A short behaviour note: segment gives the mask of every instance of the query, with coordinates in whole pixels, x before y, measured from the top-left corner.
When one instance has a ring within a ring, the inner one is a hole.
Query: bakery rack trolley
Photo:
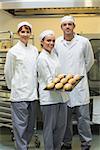
[[[10,92],[7,88],[4,76],[4,66],[6,58],[7,51],[8,51],[10,47],[11,49],[13,42],[13,36],[12,32],[8,31],[0,31],[0,127],[5,127],[10,128],[12,134],[12,122],[11,115],[10,102],[9,98],[10,96]],[[12,137],[13,139],[13,134]]]

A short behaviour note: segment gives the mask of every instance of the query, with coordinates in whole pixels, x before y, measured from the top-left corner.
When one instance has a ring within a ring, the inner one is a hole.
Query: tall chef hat
[[[42,40],[45,36],[52,35],[53,34],[54,36],[54,31],[50,30],[46,30],[42,32],[39,37],[40,41],[42,41]]]
[[[73,22],[75,25],[75,20],[73,16],[64,16],[61,20],[61,24],[65,22]]]
[[[29,23],[25,21],[24,22],[20,22],[17,26],[17,30],[21,29],[19,28],[25,25],[30,27],[31,31],[32,29],[32,25]]]

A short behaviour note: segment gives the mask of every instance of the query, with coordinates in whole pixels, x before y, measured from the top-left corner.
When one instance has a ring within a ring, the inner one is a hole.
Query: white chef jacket
[[[63,36],[60,36],[60,37],[56,39],[55,46],[55,50],[58,56],[59,60],[61,64],[61,68],[63,73],[66,74],[70,73],[74,75],[79,74],[84,77],[80,82],[73,90],[74,91],[70,92],[70,101],[68,103],[69,106],[72,107],[87,104],[89,103],[89,91],[87,77],[87,73],[90,69],[94,62],[94,58],[92,48],[90,43],[88,39],[84,37],[78,35],[74,35],[74,38],[70,41],[66,41]]]
[[[68,94],[65,92],[55,91],[57,92],[53,91],[49,91],[45,90],[44,89],[48,83],[50,83],[55,77],[56,76],[61,73],[60,67],[60,63],[59,62],[56,54],[52,51],[50,55],[47,51],[43,50],[42,51],[39,56],[37,62],[38,79],[39,83],[39,91],[40,101],[40,105],[46,105],[50,104],[63,103],[67,101],[68,99]]]
[[[18,43],[9,50],[7,54],[5,66],[4,71],[7,84],[8,88],[11,89],[11,95],[10,99],[15,102],[16,101],[32,101],[36,99],[37,99],[37,79],[36,66],[36,62],[38,54],[38,51],[36,47],[28,43],[26,47],[25,44],[20,41],[18,41]]]

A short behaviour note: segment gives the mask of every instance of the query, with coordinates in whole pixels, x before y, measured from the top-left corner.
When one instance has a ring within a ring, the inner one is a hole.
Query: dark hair
[[[40,44],[42,48],[43,46],[42,42],[41,44]],[[44,41],[45,37],[44,38],[40,41]]]
[[[25,25],[24,25],[20,27],[17,32],[19,33],[22,29],[22,27],[25,27],[25,29],[29,29],[30,31],[31,32],[32,32],[31,28],[29,26]]]

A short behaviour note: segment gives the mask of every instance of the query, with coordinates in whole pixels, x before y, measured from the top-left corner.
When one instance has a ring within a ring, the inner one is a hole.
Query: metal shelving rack
[[[9,98],[10,96],[10,92],[7,88],[6,83],[4,77],[4,66],[6,58],[6,54],[10,47],[12,47],[13,43],[13,33],[9,31],[0,31],[0,127],[7,127],[11,129],[12,131],[12,122],[11,115],[10,102]]]

